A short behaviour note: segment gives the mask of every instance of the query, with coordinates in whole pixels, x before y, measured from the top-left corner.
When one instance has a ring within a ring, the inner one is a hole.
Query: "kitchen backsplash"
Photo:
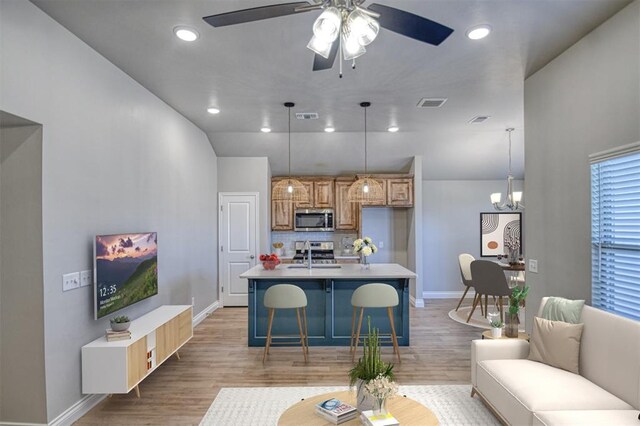
[[[353,240],[357,238],[357,233],[349,231],[319,232],[294,232],[286,231],[284,232],[272,231],[271,236],[271,243],[280,242],[284,243],[284,247],[286,251],[284,255],[293,255],[295,251],[294,246],[295,241],[304,241],[308,240],[313,241],[333,241],[335,250],[340,251],[342,250],[342,239],[345,237],[349,238]]]

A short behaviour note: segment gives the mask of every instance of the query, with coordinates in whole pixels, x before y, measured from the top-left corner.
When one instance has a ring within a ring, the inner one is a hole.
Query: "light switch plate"
[[[79,287],[80,285],[80,273],[78,272],[73,272],[75,273],[64,274],[63,277],[63,291],[67,291],[75,289]]]
[[[80,285],[81,287],[90,286],[92,283],[92,271],[90,270],[80,271]]]
[[[529,262],[529,272],[536,273],[538,273],[538,261],[534,259],[530,259]]]

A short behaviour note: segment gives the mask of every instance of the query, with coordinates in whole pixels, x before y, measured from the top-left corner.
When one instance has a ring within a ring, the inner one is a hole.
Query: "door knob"
[[[256,257],[254,255],[250,255],[250,259],[254,259]]]

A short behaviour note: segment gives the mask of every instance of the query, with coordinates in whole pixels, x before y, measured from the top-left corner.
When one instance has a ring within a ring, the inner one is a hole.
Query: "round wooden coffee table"
[[[315,405],[331,398],[336,398],[351,405],[355,406],[355,391],[338,391],[314,396],[303,400],[289,407],[280,417],[278,421],[278,426],[297,426],[301,425],[310,426],[323,426],[332,425],[332,423],[315,414]],[[439,425],[438,419],[433,412],[421,404],[411,399],[399,395],[387,401],[387,409],[399,422],[403,426],[435,426]],[[346,422],[341,425],[362,425],[358,417]]]

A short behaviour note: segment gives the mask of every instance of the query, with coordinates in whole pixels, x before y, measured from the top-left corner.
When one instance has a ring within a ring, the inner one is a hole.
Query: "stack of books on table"
[[[340,424],[356,418],[358,413],[356,408],[337,399],[333,398],[316,404],[316,414],[320,416],[334,424],[338,425]]]
[[[389,413],[384,414],[380,415],[374,415],[373,411],[369,410],[367,411],[363,411],[360,417],[362,424],[366,426],[399,426],[399,421]]]
[[[123,331],[114,331],[110,329],[106,329],[106,338],[108,342],[115,341],[131,339],[131,333],[129,330]]]

